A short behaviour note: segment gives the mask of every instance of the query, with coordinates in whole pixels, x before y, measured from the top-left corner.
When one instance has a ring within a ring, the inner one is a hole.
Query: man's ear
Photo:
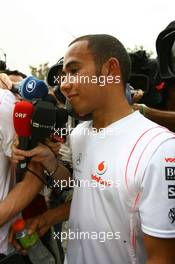
[[[112,57],[111,58],[107,60],[108,61],[104,63],[102,67],[102,75],[111,76],[119,76],[121,75],[119,62],[118,61],[116,58]]]

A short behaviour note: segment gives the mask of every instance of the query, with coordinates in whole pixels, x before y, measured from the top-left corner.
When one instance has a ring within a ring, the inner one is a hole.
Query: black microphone
[[[67,133],[66,124],[68,120],[68,114],[67,110],[62,108],[56,107],[56,123],[54,131],[54,133],[52,133],[52,140],[55,142],[59,142],[64,143],[66,140]]]
[[[47,94],[43,99],[43,101],[51,102],[52,103],[56,106],[57,104],[57,100],[54,95],[50,94]]]
[[[62,108],[56,107],[56,123],[55,127],[58,128],[63,128],[67,122],[68,120],[68,113],[66,109]]]
[[[52,102],[40,101],[36,104],[35,109],[34,113],[33,111],[31,126],[32,135],[30,148],[32,149],[32,148],[36,147],[38,143],[42,141],[44,139],[48,138],[54,130],[56,122],[56,112],[55,107]]]

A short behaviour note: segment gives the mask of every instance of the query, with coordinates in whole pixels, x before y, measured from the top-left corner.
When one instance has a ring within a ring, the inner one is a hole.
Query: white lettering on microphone
[[[27,116],[28,115],[24,113],[20,113],[16,112],[15,115],[15,117],[20,118],[26,118]]]

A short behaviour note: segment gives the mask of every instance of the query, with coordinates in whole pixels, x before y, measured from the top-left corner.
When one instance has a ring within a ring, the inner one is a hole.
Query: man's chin
[[[80,109],[77,108],[72,106],[74,111],[76,114],[77,115],[81,117],[83,117],[89,114],[89,111],[84,110]]]
[[[84,114],[81,113],[77,114],[79,113],[75,113],[78,119],[83,121],[87,121],[92,120],[92,114],[90,113],[85,114],[83,113]]]
[[[79,108],[75,106],[68,101],[66,103],[66,107],[68,111],[69,114],[76,119],[84,121],[91,120],[92,120],[92,117],[90,113],[88,112],[90,111],[86,111],[86,110],[79,107]]]
[[[92,116],[91,113],[90,113],[83,111],[78,111],[74,109],[73,110],[75,118],[77,118],[79,120],[85,121],[92,120]]]
[[[80,113],[77,113],[78,116],[83,117],[87,114]]]

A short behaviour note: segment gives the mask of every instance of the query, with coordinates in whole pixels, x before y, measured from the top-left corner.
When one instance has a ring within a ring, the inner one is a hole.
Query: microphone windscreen
[[[68,120],[68,113],[66,109],[56,107],[56,128],[62,128]]]
[[[54,95],[50,94],[47,94],[46,97],[43,98],[43,101],[45,101],[53,103],[55,106],[57,103],[57,101]]]
[[[53,89],[55,95],[58,101],[64,104],[65,104],[66,100],[66,98],[62,93],[60,90],[60,86],[58,85],[56,86],[54,86]]]
[[[54,130],[56,121],[56,112],[55,107],[52,103],[48,102],[40,101],[36,104],[35,109],[35,110],[32,116],[32,125],[31,123],[32,128],[31,129],[32,131],[31,148],[34,148],[41,140],[46,138],[49,137]]]
[[[23,99],[30,100],[40,99],[44,98],[48,93],[48,88],[45,82],[34,77],[32,76],[30,76],[26,78],[15,87],[18,88],[19,93]]]
[[[20,101],[15,104],[13,115],[13,121],[15,130],[18,136],[23,137],[27,137],[31,136],[31,121],[32,115],[34,108],[33,104],[29,102],[25,101]]]

